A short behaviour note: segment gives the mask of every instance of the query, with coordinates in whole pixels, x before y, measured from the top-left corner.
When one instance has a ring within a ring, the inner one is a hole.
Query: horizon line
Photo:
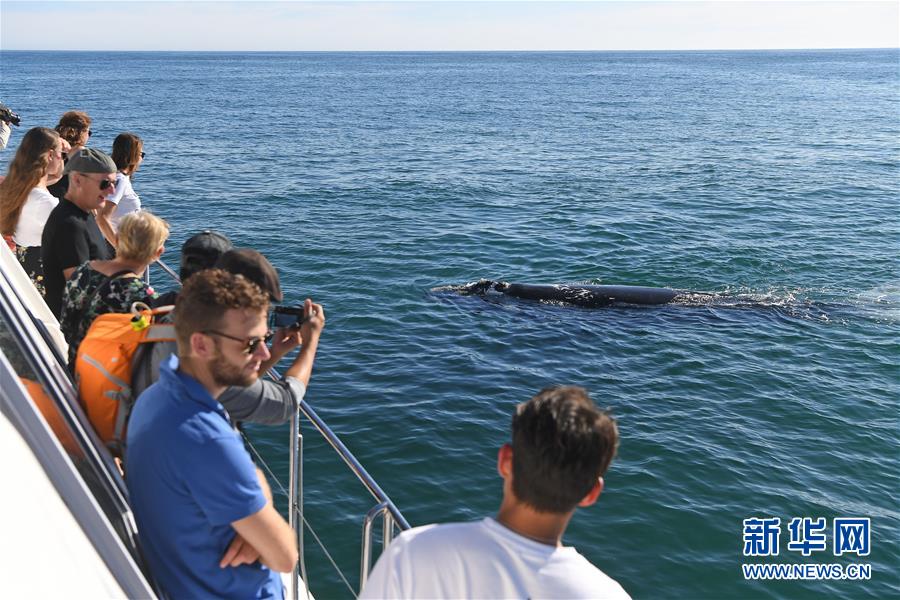
[[[171,52],[194,53],[341,53],[351,54],[378,53],[412,54],[417,53],[583,53],[594,53],[607,52],[611,53],[634,52],[750,52],[754,51],[765,52],[815,51],[900,50],[899,46],[867,47],[819,47],[793,48],[761,48],[757,47],[737,48],[686,48],[682,49],[666,48],[618,49],[492,49],[488,50],[472,49],[462,50],[458,49],[448,50],[433,49],[413,50],[392,50],[388,49],[358,50],[279,50],[253,49],[42,49],[0,48],[0,52],[52,52],[59,53],[74,52],[159,53]]]

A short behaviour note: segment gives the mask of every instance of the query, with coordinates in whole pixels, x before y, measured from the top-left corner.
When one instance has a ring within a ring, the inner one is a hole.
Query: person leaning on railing
[[[263,374],[299,345],[301,349],[285,373],[284,381],[278,382],[259,377],[247,386],[229,386],[217,400],[226,408],[232,423],[244,422],[271,425],[282,424],[290,419],[304,395],[309,382],[320,336],[325,323],[325,315],[322,306],[306,299],[303,310],[312,317],[298,329],[280,329],[274,333],[269,357],[262,365]],[[206,230],[185,241],[182,252],[181,278],[186,282],[198,272],[214,266],[245,277],[265,291],[273,303],[284,300],[277,271],[262,254],[250,249],[230,249],[231,242],[222,234]],[[175,342],[163,341],[150,344],[150,350],[134,365],[132,383],[135,397],[158,379],[161,366],[176,350]],[[164,295],[166,304],[174,303],[178,295]]]
[[[145,155],[143,141],[140,137],[132,133],[126,132],[120,134],[115,138],[112,149],[111,157],[118,168],[115,193],[107,197],[105,205],[98,210],[97,221],[104,235],[111,245],[115,246],[119,223],[125,215],[141,210],[141,202],[139,196],[134,191],[131,180],[143,161]]]
[[[248,386],[259,377],[261,365],[270,357],[266,344],[268,296],[245,277],[212,268],[193,275],[184,285],[176,305],[175,326],[178,353],[163,364],[159,381],[139,396],[130,417],[126,446],[127,486],[144,553],[151,571],[171,598],[284,598],[284,586],[277,572],[290,573],[299,558],[294,532],[274,508],[270,488],[245,449],[239,434],[232,429],[218,397],[230,386]]]

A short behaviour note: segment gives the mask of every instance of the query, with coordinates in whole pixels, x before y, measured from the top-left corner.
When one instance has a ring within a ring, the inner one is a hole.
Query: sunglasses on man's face
[[[146,153],[142,151],[140,154],[141,159],[144,159],[146,155]]]
[[[91,137],[93,132],[92,133],[92,129],[88,129],[87,133],[89,138]]]
[[[200,332],[207,335],[217,335],[243,344],[242,353],[248,355],[253,355],[261,344],[270,342],[273,337],[273,332],[268,332],[262,337],[239,338],[225,333],[213,330],[207,330]]]
[[[97,182],[100,190],[106,190],[115,185],[115,180],[106,179],[98,180],[92,178],[85,175],[84,176]]]

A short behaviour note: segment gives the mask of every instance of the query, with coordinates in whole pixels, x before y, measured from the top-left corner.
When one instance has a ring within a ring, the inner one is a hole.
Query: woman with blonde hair
[[[118,225],[124,215],[141,210],[141,202],[139,196],[135,193],[130,179],[138,169],[144,158],[143,143],[142,139],[135,134],[126,132],[118,135],[114,140],[111,156],[118,169],[114,193],[107,198],[104,206],[99,209],[97,217],[98,225],[109,242],[115,247]]]
[[[47,188],[48,184],[58,180],[63,170],[62,142],[57,132],[49,128],[35,127],[26,132],[8,169],[7,175],[0,184],[0,231],[40,293],[44,295],[43,274],[40,248],[43,229],[51,212],[58,203],[58,199],[51,195]]]
[[[125,216],[120,223],[116,256],[114,260],[97,260],[86,262],[77,267],[66,284],[60,322],[61,329],[69,345],[69,367],[73,368],[77,350],[94,319],[99,315],[114,312],[129,312],[134,302],[141,302],[149,306],[157,296],[153,289],[143,280],[142,275],[149,265],[160,257],[164,251],[164,244],[168,237],[169,227],[165,221],[146,211],[139,211]]]

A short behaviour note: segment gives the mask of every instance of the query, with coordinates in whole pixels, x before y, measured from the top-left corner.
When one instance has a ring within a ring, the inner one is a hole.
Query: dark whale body
[[[657,305],[669,303],[683,293],[677,289],[620,285],[569,285],[565,284],[553,285],[511,283],[482,280],[466,286],[466,293],[484,293],[493,290],[513,297],[532,300],[562,302],[584,307],[601,307],[616,304]]]

